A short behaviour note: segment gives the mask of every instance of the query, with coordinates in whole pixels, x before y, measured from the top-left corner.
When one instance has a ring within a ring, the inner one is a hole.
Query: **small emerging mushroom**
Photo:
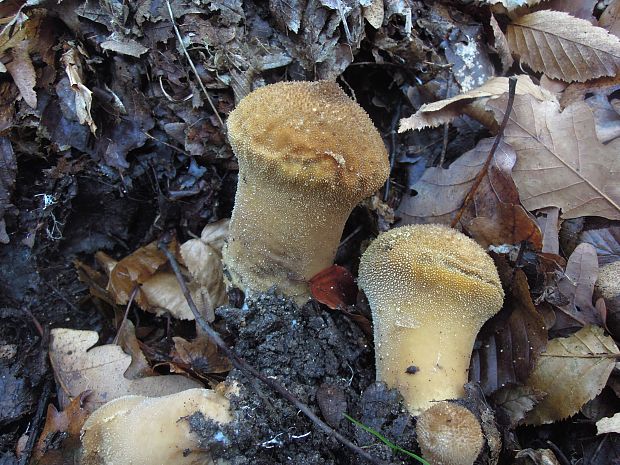
[[[363,254],[359,270],[359,284],[368,298],[373,314],[377,378],[401,393],[410,412],[415,415],[427,408],[435,401],[462,397],[464,393],[463,385],[467,382],[470,358],[476,336],[482,325],[501,308],[504,296],[499,277],[493,261],[476,242],[454,229],[439,225],[416,225],[397,228],[380,235]]]
[[[120,464],[143,465],[199,465],[213,463],[209,451],[201,449],[199,438],[190,428],[188,417],[198,412],[208,420],[212,420],[218,424],[225,424],[231,421],[228,398],[218,392],[205,389],[191,389],[171,395],[160,397],[127,396],[119,398],[105,404],[89,417],[82,428],[82,453],[79,465],[115,465]],[[213,439],[225,441],[224,433],[218,432],[222,437]]]
[[[416,431],[418,441],[423,457],[433,465],[472,465],[478,456],[484,444],[484,439],[480,424],[475,415],[466,408],[451,402],[439,402],[427,409],[417,418]]]
[[[365,111],[345,94],[335,82],[320,81],[316,82],[287,82],[265,86],[247,95],[230,115],[227,123],[230,142],[239,162],[239,177],[228,242],[224,250],[223,259],[232,284],[242,290],[265,291],[275,285],[280,292],[303,304],[309,297],[307,280],[332,264],[346,220],[357,203],[369,196],[385,182],[389,173],[389,161],[382,139]]]

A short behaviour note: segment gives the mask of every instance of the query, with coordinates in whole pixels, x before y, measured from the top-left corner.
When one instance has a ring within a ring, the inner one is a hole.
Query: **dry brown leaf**
[[[614,415],[613,417],[609,417],[603,418],[596,422],[597,434],[616,433],[620,433],[620,412]]]
[[[484,102],[501,96],[508,91],[508,77],[494,77],[481,86],[450,98],[423,105],[414,115],[400,120],[399,133],[408,130],[418,130],[427,127],[437,127],[450,121],[464,112],[466,107],[476,101],[480,100]],[[542,101],[553,98],[549,92],[534,84],[528,75],[518,75],[517,80],[516,95],[531,95]],[[478,115],[478,109],[468,108],[468,114],[477,119],[484,119]]]
[[[185,369],[191,370],[201,376],[205,377],[210,374],[227,372],[232,369],[232,365],[229,359],[219,350],[217,345],[206,335],[200,335],[190,342],[180,337],[172,337],[175,345],[172,357],[174,363],[185,365]]]
[[[585,102],[574,103],[560,113],[559,104],[552,100],[541,102],[529,96],[515,96],[514,106],[504,133],[504,140],[513,147],[517,154],[517,162],[513,170],[513,178],[517,186],[522,204],[530,211],[551,206],[561,207],[563,219],[585,216],[600,216],[611,219],[620,219],[620,184],[617,179],[620,174],[620,159],[617,155],[620,150],[620,140],[615,140],[606,145],[601,144],[596,135],[592,112]],[[498,121],[502,120],[506,107],[507,95],[486,104],[494,111]]]
[[[485,2],[494,5],[501,5],[505,7],[509,11],[525,6],[532,6],[537,4],[542,0],[485,0]]]
[[[213,309],[224,304],[226,300],[226,290],[223,277],[222,256],[222,249],[228,236],[229,220],[227,219],[206,225],[203,229],[200,239],[193,239],[186,242],[180,247],[180,253],[195,283],[202,291],[207,293]]]
[[[570,337],[554,339],[548,343],[546,352],[542,353],[527,383],[531,388],[548,393],[526,417],[525,423],[535,425],[551,423],[574,415],[585,403],[598,395],[605,386],[620,352],[612,338],[604,335],[604,331],[599,326],[587,326]]]
[[[92,348],[98,341],[99,337],[96,332],[58,328],[52,330],[49,355],[57,383],[68,396],[73,398],[88,390],[92,391],[89,401],[93,402],[97,407],[113,399],[127,395],[140,395],[152,397],[162,396],[197,387],[202,387],[201,383],[185,377],[173,375],[165,376],[155,376],[133,380],[127,379],[124,375],[131,362],[131,356],[124,353],[119,345],[105,345]]]
[[[599,266],[607,265],[616,261],[620,261],[620,226],[611,226],[602,228],[583,231],[579,237],[580,240],[591,244],[595,247],[598,259]]]
[[[92,411],[94,406],[88,400],[90,393],[86,392],[74,398],[64,410],[59,412],[53,404],[49,404],[43,430],[33,451],[33,463],[40,465],[63,465],[72,463],[72,459],[78,452],[80,445],[79,439],[82,426]],[[63,440],[58,444],[59,436]],[[58,445],[58,449],[52,447]]]
[[[575,18],[565,12],[542,10],[519,17],[508,26],[506,34],[509,45],[514,54],[535,71],[542,72],[548,76],[570,82],[575,81],[583,82],[598,77],[615,75],[620,69],[620,40],[615,36],[583,19]]]
[[[36,84],[36,73],[29,54],[29,40],[23,40],[14,47],[11,52],[12,60],[6,64],[6,68],[10,73],[24,100],[31,108],[36,108],[37,104],[37,96],[34,88]]]
[[[534,407],[546,394],[527,386],[510,384],[505,386],[494,393],[491,397],[493,404],[496,408],[496,412],[499,422],[511,428],[517,426]]]
[[[591,244],[581,243],[573,252],[569,258],[564,275],[558,283],[558,290],[569,302],[560,308],[561,313],[557,314],[556,322],[553,329],[558,330],[573,327],[582,327],[589,324],[602,325],[604,321],[599,311],[592,303],[594,288],[598,275],[598,265],[596,251]]]
[[[476,192],[471,207],[461,218],[461,222],[477,241],[485,247],[489,245],[514,244],[525,240],[531,242],[536,249],[540,249],[542,245],[541,233],[532,216],[520,205],[516,188],[511,178],[510,172],[515,162],[516,156],[511,147],[504,143],[500,143],[487,172]],[[432,167],[427,169],[421,179],[411,187],[418,192],[416,196],[405,195],[396,213],[402,219],[401,224],[410,224],[431,222],[449,224],[462,205],[478,174],[483,167],[493,144],[494,139],[484,139],[473,149],[461,156],[447,169]]]
[[[510,51],[506,37],[499,25],[493,14],[491,14],[490,23],[493,32],[494,38],[494,46],[502,64],[502,72],[505,73],[513,64],[514,60]]]
[[[551,449],[533,449],[529,448],[518,451],[515,457],[516,460],[515,465],[561,465],[561,464]]]
[[[612,34],[620,38],[620,0],[614,0],[607,7],[601,15],[599,21],[600,26],[608,30]]]
[[[83,76],[81,60],[77,48],[71,48],[62,55],[61,61],[64,66],[72,88],[75,93],[75,110],[79,123],[88,125],[92,134],[95,134],[97,127],[91,115],[92,93],[83,83]]]
[[[556,207],[547,207],[549,208],[542,209],[536,212],[537,222],[543,234],[543,238],[542,253],[549,253],[559,255],[559,229],[560,225],[559,218],[560,210]]]
[[[479,382],[484,394],[489,395],[508,384],[520,384],[526,381],[540,354],[544,349],[547,342],[547,332],[543,318],[533,305],[526,276],[522,270],[514,270],[503,260],[498,260],[497,264],[503,286],[507,291],[502,310],[484,325],[477,337],[477,343],[472,355],[470,367],[470,380]]]
[[[546,1],[538,6],[548,10],[562,11],[571,15],[591,22],[595,21],[593,14],[597,0],[549,0],[551,1]]]
[[[118,53],[138,58],[149,50],[148,49],[134,40],[124,36],[119,33],[114,33],[99,45],[103,50],[109,50]]]
[[[587,94],[604,95],[606,96],[619,89],[620,89],[620,74],[610,77],[602,77],[582,83],[576,82],[569,85],[562,94],[560,100],[561,107],[564,108],[575,102],[584,100]]]

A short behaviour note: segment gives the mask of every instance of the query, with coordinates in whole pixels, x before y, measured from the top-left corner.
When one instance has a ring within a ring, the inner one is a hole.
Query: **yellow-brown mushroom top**
[[[477,243],[458,231],[441,225],[430,224],[399,227],[382,234],[371,244],[362,256],[359,272],[359,284],[366,294],[377,316],[396,319],[395,323],[401,326],[416,327],[429,321],[449,320],[455,322],[472,322],[476,330],[501,308],[504,296],[497,270],[492,259]]]
[[[327,81],[312,82],[283,82],[265,86],[254,91],[241,100],[227,121],[230,142],[239,160],[240,168],[247,167],[247,172],[271,178],[274,183],[301,185],[305,188],[322,190],[338,196],[361,199],[370,195],[383,184],[389,173],[389,161],[383,141],[366,112],[356,103],[348,97],[336,83]]]
[[[433,465],[472,465],[478,456],[484,444],[484,439],[479,421],[467,408],[451,402],[439,402],[423,412],[417,419],[416,430],[418,441],[423,457]]]

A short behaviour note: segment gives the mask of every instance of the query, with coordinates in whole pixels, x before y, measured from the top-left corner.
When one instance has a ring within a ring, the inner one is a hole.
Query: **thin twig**
[[[397,134],[397,129],[396,127],[400,120],[402,106],[402,102],[403,101],[399,100],[390,125],[390,175],[394,167],[396,155],[397,150],[396,149],[397,142],[396,138]],[[387,202],[389,198],[389,194],[391,181],[389,175],[385,184],[383,202]]]
[[[135,284],[130,295],[129,300],[126,306],[125,312],[122,319],[113,342],[113,344],[117,345],[124,324],[128,317],[129,309],[130,309],[140,287],[138,284]]]
[[[233,365],[251,379],[251,375],[258,379],[280,395],[299,410],[326,434],[335,438],[352,451],[372,463],[378,465],[386,465],[385,462],[373,456],[336,431],[324,422],[305,404],[283,386],[276,381],[267,377],[236,354],[211,327],[199,312],[191,296],[175,258],[166,245],[171,240],[167,234],[159,243],[159,248],[167,257],[185,298],[195,318],[196,322],[200,327],[218,347],[231,361]]]
[[[443,168],[445,161],[449,139],[450,122],[444,123],[442,151],[440,156],[439,167]],[[446,91],[445,98],[448,99],[450,95],[451,86],[452,78],[452,73],[449,73],[446,86]]]
[[[473,200],[475,194],[482,181],[487,174],[489,166],[501,141],[511,113],[514,101],[517,81],[515,77],[509,77],[509,95],[505,113],[492,147],[482,169],[478,174],[461,207],[452,221],[450,226],[453,228],[458,224],[464,212]]]
[[[45,382],[42,392],[39,398],[36,412],[31,423],[31,427],[26,445],[20,457],[18,465],[27,465],[34,448],[35,442],[38,436],[41,424],[44,416],[51,392],[52,384],[51,378],[48,377]]]
[[[221,130],[225,132],[226,128],[207,90],[202,81],[198,72],[195,67],[191,58],[184,44],[182,37],[178,28],[176,24],[171,6],[169,0],[166,0],[167,8],[170,16],[170,20],[178,40],[181,47],[198,82],[210,105],[220,125]]]

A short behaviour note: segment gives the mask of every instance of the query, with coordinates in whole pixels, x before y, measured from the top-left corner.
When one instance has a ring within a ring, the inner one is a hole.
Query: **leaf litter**
[[[590,398],[613,414],[617,376],[613,374],[620,324],[614,264],[618,263],[617,135],[618,2],[491,0],[473,5],[368,1],[250,2],[149,2],[134,4],[66,1],[36,7],[16,1],[2,5],[0,109],[0,244],[0,257],[9,273],[2,285],[1,307],[27,307],[40,328],[54,326],[49,353],[60,396],[37,445],[16,448],[43,463],[60,463],[77,451],[84,407],[144,388],[162,396],[168,385],[212,387],[227,377],[242,383],[233,425],[228,431],[236,446],[216,452],[241,462],[270,463],[343,463],[349,458],[284,401],[254,390],[197,326],[166,260],[156,246],[163,230],[176,229],[179,240],[170,247],[182,268],[200,312],[248,360],[290,388],[337,429],[391,463],[403,463],[388,447],[374,444],[377,437],[343,420],[345,412],[402,449],[418,452],[411,416],[404,411],[396,393],[374,382],[370,315],[353,282],[360,253],[376,232],[401,223],[459,221],[458,227],[496,253],[507,296],[503,310],[478,335],[469,380],[479,383],[466,400],[484,421],[487,445],[481,460],[544,463],[569,454],[597,464],[620,454],[610,414],[596,437],[596,417],[578,413]],[[236,182],[236,163],[226,143],[223,122],[235,103],[255,87],[284,79],[335,79],[365,107],[390,144],[393,167],[389,188],[380,193],[387,216],[366,203],[353,214],[335,267],[315,279],[314,297],[336,311],[311,306],[300,310],[272,295],[253,301],[225,290],[225,273],[220,263]],[[22,352],[24,333],[0,332],[4,388],[20,397],[0,436],[1,456],[13,461],[14,445],[35,409],[45,365],[35,355],[45,353],[37,340]],[[480,173],[506,108],[508,76],[520,72],[513,110],[499,147],[485,173]],[[567,426],[558,419],[581,414],[565,434],[580,449],[562,442],[549,453],[539,447],[539,440]],[[564,240],[573,218],[586,223],[569,240]],[[205,440],[214,430],[207,424],[200,424]],[[549,91],[552,78],[568,83]],[[473,201],[460,211],[474,184]],[[523,423],[549,424],[533,429]],[[95,346],[99,340],[119,343]],[[79,333],[67,328],[96,330]]]

